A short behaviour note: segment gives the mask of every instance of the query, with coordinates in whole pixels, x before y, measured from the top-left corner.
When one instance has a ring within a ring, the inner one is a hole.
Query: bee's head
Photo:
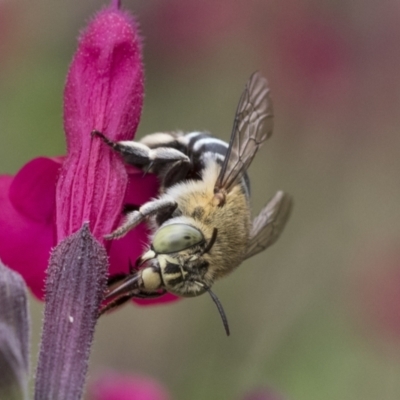
[[[160,228],[156,233],[153,238],[151,249],[138,259],[139,265],[149,260],[153,260],[154,265],[159,272],[164,288],[170,292],[179,296],[186,297],[194,297],[202,294],[208,292],[212,298],[217,307],[223,322],[227,335],[229,335],[229,329],[227,320],[221,304],[215,294],[211,291],[212,279],[206,277],[209,265],[208,261],[204,259],[204,255],[208,253],[216,241],[218,229],[214,228],[210,240],[206,241],[202,232],[194,226],[183,223],[171,223]]]
[[[204,256],[211,248],[215,242],[218,230],[214,229],[210,240],[206,241],[202,231],[191,224],[174,222],[163,226],[154,234],[150,250],[145,253],[138,261],[139,265],[149,260],[153,260],[153,264],[160,270],[165,288],[170,292],[185,297],[191,297],[200,295],[206,291],[204,285],[208,287],[212,284],[210,277],[206,277],[209,264]]]

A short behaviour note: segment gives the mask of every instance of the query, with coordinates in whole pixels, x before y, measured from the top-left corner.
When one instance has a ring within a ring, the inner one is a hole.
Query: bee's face
[[[208,285],[205,278],[208,268],[208,263],[201,254],[195,255],[190,255],[187,251],[172,255],[157,255],[157,261],[160,266],[160,270],[165,288],[170,292],[179,296],[186,297],[192,297],[197,296],[205,292]]]
[[[206,291],[210,283],[205,278],[209,264],[206,260],[204,254],[206,243],[202,232],[194,226],[182,223],[173,223],[160,228],[156,233],[153,238],[151,249],[140,258],[141,263],[151,259],[153,267],[159,271],[164,288],[170,292],[179,296],[188,297],[198,296]]]

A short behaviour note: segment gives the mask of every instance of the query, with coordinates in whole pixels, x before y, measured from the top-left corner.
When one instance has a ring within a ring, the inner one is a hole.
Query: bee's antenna
[[[227,318],[221,303],[218,298],[211,290],[211,289],[204,285],[199,282],[199,283],[210,295],[215,304],[216,305],[223,323],[225,330],[227,336],[231,335],[230,334],[229,326]]]
[[[203,251],[202,254],[208,253],[210,251],[214,244],[216,240],[218,232],[218,230],[219,229],[215,228],[213,230],[212,236],[206,247]]]

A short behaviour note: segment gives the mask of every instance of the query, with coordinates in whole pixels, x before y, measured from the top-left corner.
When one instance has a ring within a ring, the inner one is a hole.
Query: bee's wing
[[[262,210],[258,216],[254,219],[250,235],[250,240],[245,255],[245,259],[249,258],[271,246],[278,238],[282,232],[291,212],[292,206],[292,200],[290,196],[281,191],[278,191]]]
[[[273,116],[272,103],[269,94],[270,91],[267,80],[258,72],[254,72],[249,79],[239,101],[236,113],[228,151],[223,164],[215,186],[216,191],[223,189],[229,191],[240,179],[251,163],[256,153],[265,140],[271,136],[273,127]]]

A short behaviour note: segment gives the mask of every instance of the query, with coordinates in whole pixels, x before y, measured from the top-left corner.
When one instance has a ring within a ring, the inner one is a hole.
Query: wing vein
[[[237,108],[228,151],[223,164],[215,186],[215,192],[223,190],[228,192],[239,182],[243,175],[250,165],[257,152],[263,143],[271,136],[273,127],[273,115],[272,102],[269,94],[270,92],[267,80],[257,71],[250,78],[241,97]]]

